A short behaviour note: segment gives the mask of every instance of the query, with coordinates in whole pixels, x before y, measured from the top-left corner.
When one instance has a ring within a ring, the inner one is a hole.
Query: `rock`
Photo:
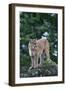
[[[29,67],[28,69],[26,65],[26,67],[22,67],[22,70],[20,71],[22,71],[20,75],[20,77],[26,77],[24,78],[29,77],[38,77],[51,76],[57,76],[58,74],[58,65],[56,63],[49,59],[50,60],[45,60],[42,65],[42,66],[35,68],[31,68],[29,71]]]
[[[58,68],[56,63],[51,60],[48,60],[44,61],[44,62],[41,67],[31,69],[28,73],[28,76],[31,77],[38,77],[43,76],[41,77],[46,76],[56,76],[58,73]]]
[[[40,76],[41,72],[41,69],[37,68],[32,68],[34,69],[31,69],[28,73],[30,77],[35,77]]]

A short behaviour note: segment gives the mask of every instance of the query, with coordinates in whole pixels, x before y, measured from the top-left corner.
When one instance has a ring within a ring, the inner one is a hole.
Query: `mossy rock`
[[[50,59],[49,60],[45,60],[42,65],[36,68],[33,68],[29,70],[30,69],[26,66],[27,67],[22,67],[22,71],[21,69],[22,72],[20,73],[20,77],[26,77],[24,78],[29,77],[38,77],[51,76],[57,76],[58,74],[58,67],[56,63]]]
[[[43,62],[42,66],[39,66],[41,67],[31,69],[28,73],[30,77],[40,77],[43,76],[41,77],[46,76],[57,76],[58,72],[58,68],[56,63],[51,60],[47,60]]]

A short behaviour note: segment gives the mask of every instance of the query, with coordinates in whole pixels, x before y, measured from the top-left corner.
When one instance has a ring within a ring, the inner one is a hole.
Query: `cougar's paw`
[[[29,67],[28,71],[29,73],[31,69],[33,69],[32,65],[31,67]]]

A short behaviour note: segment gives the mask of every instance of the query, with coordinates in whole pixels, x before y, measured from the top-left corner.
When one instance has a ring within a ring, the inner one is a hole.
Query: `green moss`
[[[55,62],[50,59],[48,59],[44,61],[43,64],[43,65],[47,64],[46,65],[52,64],[50,65],[57,65]]]

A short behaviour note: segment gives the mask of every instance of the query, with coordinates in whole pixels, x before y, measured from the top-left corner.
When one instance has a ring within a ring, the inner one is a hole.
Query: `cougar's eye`
[[[35,45],[34,47],[36,48],[38,46]]]

